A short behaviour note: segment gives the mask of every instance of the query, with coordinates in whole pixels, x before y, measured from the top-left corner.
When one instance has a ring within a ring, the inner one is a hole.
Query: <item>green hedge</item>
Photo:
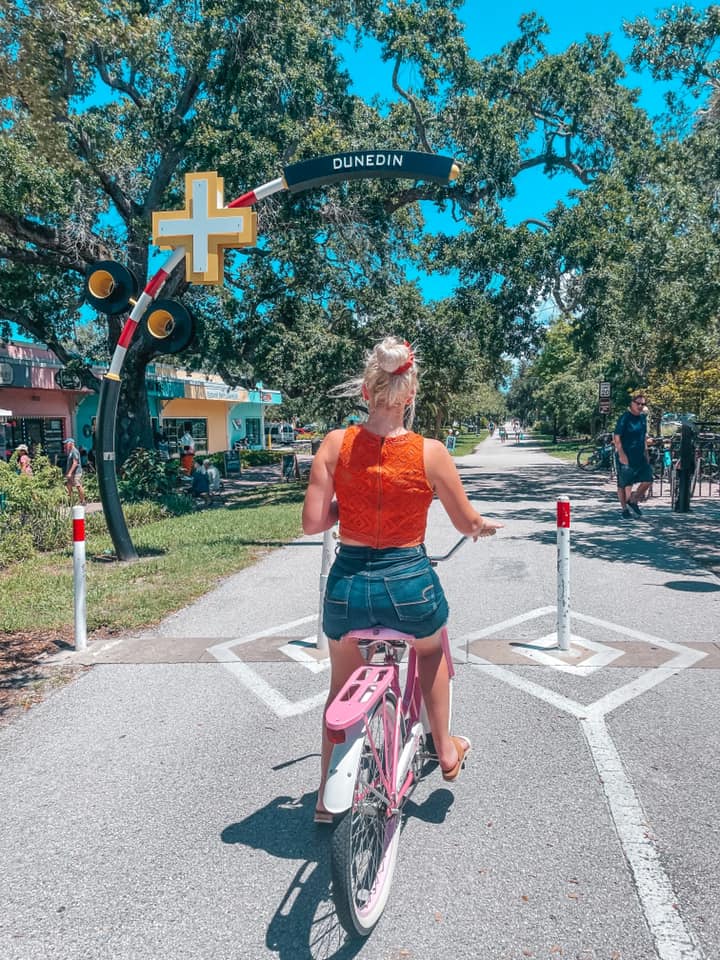
[[[48,458],[40,452],[32,460],[33,476],[19,473],[16,453],[8,462],[0,461],[0,569],[31,556],[36,552],[58,549],[70,543],[72,539],[71,525],[68,521],[68,500],[61,470],[49,462]]]

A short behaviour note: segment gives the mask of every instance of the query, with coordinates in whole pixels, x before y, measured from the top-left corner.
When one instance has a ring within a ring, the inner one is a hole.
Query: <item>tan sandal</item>
[[[314,814],[314,823],[324,825],[332,825],[334,821],[334,814],[328,811],[316,808]]]
[[[458,756],[458,762],[451,768],[445,771],[441,768],[443,780],[450,782],[456,781],[465,765],[466,758],[472,747],[471,741],[466,737],[462,737],[450,736],[455,746]]]

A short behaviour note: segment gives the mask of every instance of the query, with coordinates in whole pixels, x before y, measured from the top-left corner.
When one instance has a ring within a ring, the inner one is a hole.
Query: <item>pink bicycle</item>
[[[381,627],[350,632],[341,642],[356,642],[366,663],[355,671],[326,710],[325,722],[330,740],[334,744],[323,799],[324,807],[334,814],[345,814],[333,833],[331,852],[332,886],[338,919],[351,936],[367,936],[378,922],[387,903],[397,857],[403,805],[428,764],[437,759],[423,703],[412,636]],[[450,711],[452,715],[452,681],[454,670],[447,632],[443,627],[442,644],[450,676]],[[468,538],[462,537],[445,556],[429,558],[433,565],[450,557]],[[400,664],[408,647],[409,651],[404,691],[401,687]]]

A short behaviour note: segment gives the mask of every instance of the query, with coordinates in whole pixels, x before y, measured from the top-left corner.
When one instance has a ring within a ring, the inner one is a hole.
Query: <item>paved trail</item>
[[[459,462],[465,484],[483,511],[507,523],[495,539],[468,545],[440,570],[450,600],[453,647],[458,667],[455,729],[474,739],[472,762],[451,792],[436,773],[419,785],[407,809],[396,880],[385,917],[368,942],[347,944],[334,917],[329,890],[327,834],[312,826],[318,733],[328,666],[315,646],[320,554],[319,538],[303,538],[236,575],[153,631],[94,646],[83,657],[94,669],[0,733],[0,956],[5,960],[157,960],[241,960],[357,957],[375,960],[567,960],[714,960],[720,955],[719,776],[720,649],[717,640],[720,581],[680,542],[659,535],[677,521],[663,503],[650,504],[642,521],[621,525],[611,490],[532,447],[489,440]],[[555,651],[555,500],[568,493],[572,502],[572,655]],[[429,552],[443,552],[456,537],[440,508],[432,506]],[[691,522],[708,525],[710,514],[702,507]]]

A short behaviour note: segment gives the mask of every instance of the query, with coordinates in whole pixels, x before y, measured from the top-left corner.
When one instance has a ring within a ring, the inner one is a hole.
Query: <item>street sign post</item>
[[[609,414],[611,409],[611,383],[606,381],[599,382],[598,397],[598,410],[600,414]]]

